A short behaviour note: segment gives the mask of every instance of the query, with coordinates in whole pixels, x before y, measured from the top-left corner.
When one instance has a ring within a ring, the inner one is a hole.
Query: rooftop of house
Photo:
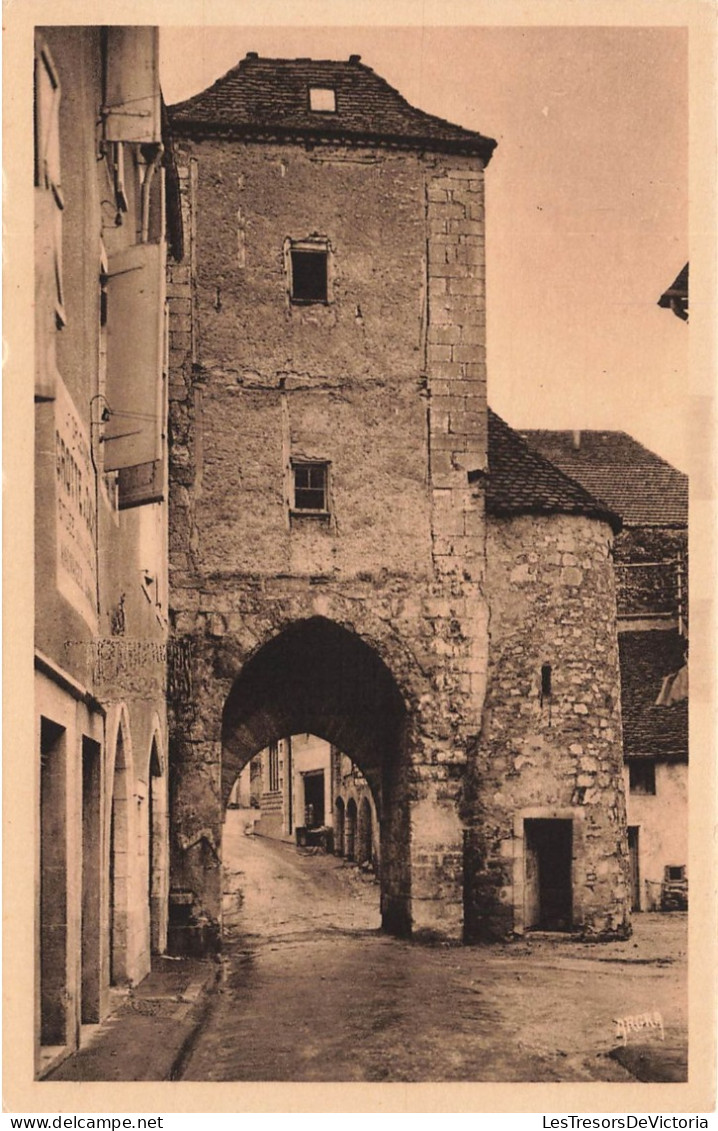
[[[626,526],[645,526],[686,527],[688,519],[688,477],[624,432],[616,431],[580,431],[521,430],[521,435],[533,448],[621,516]]]
[[[689,264],[687,263],[682,269],[672,284],[667,288],[658,301],[658,305],[664,308],[672,309],[675,314],[684,321],[688,321],[689,281]]]
[[[677,631],[670,630],[619,632],[623,740],[625,757],[656,757],[660,760],[675,761],[688,761],[688,698],[665,705],[656,705],[665,678],[681,669],[685,661],[685,642]]]
[[[497,142],[415,108],[355,54],[345,61],[263,58],[252,52],[204,91],[169,108],[175,134],[213,135],[321,142],[364,143],[478,155],[488,162]]]
[[[488,513],[498,516],[509,516],[521,514],[574,514],[600,519],[608,523],[617,534],[621,528],[621,519],[613,510],[534,449],[517,433],[489,408],[488,421],[488,473],[486,477],[486,505]],[[469,479],[475,480],[481,477],[480,473],[470,472]]]

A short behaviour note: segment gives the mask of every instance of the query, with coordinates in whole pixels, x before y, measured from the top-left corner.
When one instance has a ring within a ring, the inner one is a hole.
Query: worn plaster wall
[[[667,866],[688,866],[688,821],[684,817],[688,811],[688,766],[684,763],[657,763],[655,767],[655,794],[630,793],[628,786],[628,765],[624,770],[627,801],[627,825],[638,827],[640,911],[660,910],[661,888]]]
[[[383,787],[382,847],[385,921],[398,929],[462,935],[463,835],[459,806],[469,743],[478,730],[486,670],[486,611],[483,593],[484,534],[482,502],[471,499],[466,472],[486,464],[485,345],[482,171],[477,160],[364,149],[341,149],[182,140],[180,172],[190,256],[170,272],[171,598],[173,632],[188,656],[188,681],[174,703],[174,881],[194,898],[196,913],[218,922],[222,781],[221,718],[226,696],[246,662],[287,626],[312,616],[328,617],[368,644],[390,671],[407,709],[407,726]],[[330,302],[293,306],[287,291],[285,239],[326,238],[330,248]],[[290,460],[299,457],[327,460],[330,471],[330,518],[289,515]],[[349,749],[354,731],[337,726],[323,736],[341,745],[361,764],[361,754]]]
[[[610,528],[597,520],[570,516],[491,518],[487,538],[488,585],[491,607],[489,684],[477,757],[472,827],[468,837],[467,922],[470,937],[500,937],[524,929],[524,820],[531,817],[573,821],[573,926],[591,937],[624,934],[628,928],[628,901],[625,797],[623,789],[619,675]],[[551,665],[551,695],[542,695],[542,665]]]

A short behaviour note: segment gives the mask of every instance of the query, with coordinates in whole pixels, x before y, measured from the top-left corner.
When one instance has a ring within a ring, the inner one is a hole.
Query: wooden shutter
[[[105,136],[108,141],[123,141],[143,143],[161,143],[161,118],[159,72],[159,30],[155,27],[109,26],[107,30],[105,101]]]
[[[165,251],[163,244],[137,244],[110,258],[108,265],[107,296],[107,374],[106,395],[111,418],[103,430],[104,469],[108,471],[153,463],[162,457],[163,413],[164,275]]]
[[[61,91],[58,74],[47,46],[38,38],[35,47],[34,101],[35,119],[35,181],[34,238],[36,351],[35,395],[40,399],[52,399],[55,392],[55,330],[65,324],[62,278],[62,213],[64,204],[60,180],[60,147],[59,114]]]

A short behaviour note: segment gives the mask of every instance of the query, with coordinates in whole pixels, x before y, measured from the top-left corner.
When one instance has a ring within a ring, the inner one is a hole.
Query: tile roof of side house
[[[501,517],[522,514],[565,514],[582,515],[608,522],[616,533],[622,528],[619,516],[579,484],[530,447],[520,435],[489,409],[488,414],[488,473],[486,477],[486,505],[488,513]],[[482,477],[480,472],[469,472],[469,478],[472,482]]]
[[[348,61],[262,58],[250,53],[208,89],[168,108],[174,132],[178,134],[214,134],[237,137],[254,137],[261,140],[286,140],[394,145],[399,147],[474,154],[488,161],[497,142],[413,107],[393,88],[355,55]],[[310,110],[309,90],[316,87],[335,91],[336,110]]]
[[[627,526],[659,526],[686,527],[688,519],[688,477],[624,432],[616,431],[581,431],[579,447],[574,447],[572,431],[521,430],[522,437],[538,452],[582,485],[620,515]]]

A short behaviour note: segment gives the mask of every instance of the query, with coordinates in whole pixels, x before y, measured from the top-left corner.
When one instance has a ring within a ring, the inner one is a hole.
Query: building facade
[[[176,254],[181,254],[181,230],[166,187],[172,176],[163,131],[156,28],[46,27],[35,36],[35,483],[36,487],[35,702],[37,756],[36,1055],[38,1073],[78,1044],[81,1024],[98,1022],[108,1010],[113,993],[141,979],[149,970],[151,952],[165,949],[169,876],[165,682],[168,600],[166,562],[167,520],[165,284],[168,231]]]
[[[260,59],[252,53],[210,89],[171,109],[189,251],[185,264],[170,268],[170,613],[174,647],[184,666],[171,699],[173,897],[190,927],[208,922],[221,931],[221,816],[235,779],[256,753],[290,734],[317,734],[350,757],[369,784],[381,832],[381,903],[385,929],[418,937],[504,937],[522,924],[526,869],[549,871],[554,840],[571,889],[572,909],[552,921],[592,936],[626,933],[627,875],[616,645],[608,548],[615,516],[557,471],[545,499],[526,491],[500,518],[501,544],[487,530],[487,486],[492,480],[486,398],[483,182],[494,141],[416,110],[355,55],[347,62]],[[493,607],[507,598],[492,560],[506,552],[515,559],[517,592],[544,608],[546,634],[560,627],[564,607],[576,607],[575,639],[562,645],[555,712],[567,725],[543,734],[541,753],[507,766],[498,787],[492,751],[506,748],[496,729],[521,723],[529,747],[540,723],[516,710],[523,695],[535,711],[548,646],[539,635],[518,643],[508,617],[502,640],[489,630]],[[590,682],[581,702],[568,685],[577,677]],[[515,663],[519,646],[530,658],[530,669]],[[595,769],[580,766],[594,747]],[[580,626],[595,613],[594,635]]]

